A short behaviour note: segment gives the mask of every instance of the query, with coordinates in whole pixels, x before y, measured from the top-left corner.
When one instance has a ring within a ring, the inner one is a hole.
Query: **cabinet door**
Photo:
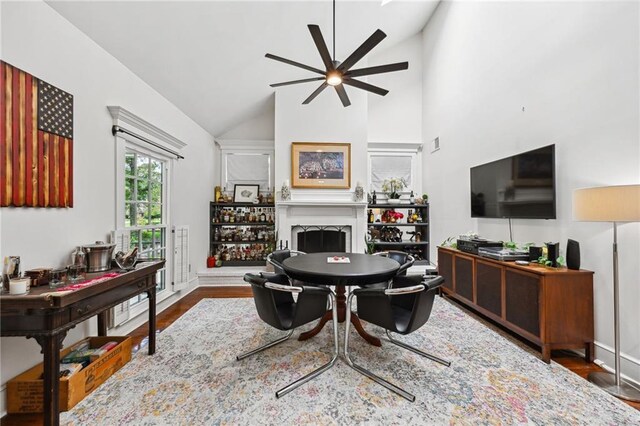
[[[507,268],[505,272],[505,282],[506,316],[507,321],[539,337],[540,335],[539,310],[540,302],[539,298],[540,290],[540,277],[536,275],[522,272],[513,269]]]
[[[455,277],[455,292],[459,295],[473,302],[473,259],[457,255],[456,254],[454,263]]]
[[[477,305],[499,316],[502,316],[502,272],[503,268],[497,265],[477,260],[476,263],[476,301]]]
[[[449,252],[438,249],[438,274],[444,278],[443,288],[444,287],[453,291],[453,254]]]

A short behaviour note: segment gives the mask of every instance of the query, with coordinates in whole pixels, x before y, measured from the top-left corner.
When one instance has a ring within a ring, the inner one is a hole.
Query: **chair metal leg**
[[[387,330],[386,333],[389,341],[403,348],[411,351],[417,354],[434,361],[439,363],[448,367],[451,365],[451,362],[447,361],[435,356],[420,350],[407,344],[393,338],[389,330]]]
[[[372,373],[366,369],[354,363],[350,358],[348,350],[349,334],[351,311],[353,297],[353,293],[351,293],[348,298],[347,303],[345,324],[346,322],[345,331],[344,354],[345,360],[350,367],[373,380],[377,383],[396,393],[411,402],[415,402],[415,396],[407,392],[401,388],[391,383]]]
[[[294,330],[290,330],[286,335],[278,339],[264,345],[251,351],[244,353],[235,357],[239,361],[262,351],[285,341],[290,338]]]
[[[333,291],[329,296],[332,307],[333,331],[334,337],[334,353],[332,359],[327,363],[301,378],[279,390],[276,393],[276,397],[279,398],[294,390],[303,384],[318,376],[332,367],[335,363],[338,357],[339,353],[338,322],[337,305]]]

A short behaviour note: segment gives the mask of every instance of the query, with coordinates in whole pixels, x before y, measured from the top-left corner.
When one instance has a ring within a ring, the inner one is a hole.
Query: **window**
[[[371,191],[381,192],[383,180],[393,178],[403,178],[408,185],[404,192],[408,195],[412,190],[416,194],[420,193],[422,189],[422,177],[420,168],[421,158],[422,144],[390,143],[370,143],[368,147],[369,171],[369,187]]]
[[[125,186],[124,199],[124,228],[129,231],[130,248],[138,247],[138,257],[155,258],[166,258],[167,232],[166,207],[166,161],[136,151],[126,147],[124,167],[124,182]],[[158,271],[157,282],[157,291],[160,292],[166,288],[166,269],[164,268]],[[146,293],[131,300],[132,304],[137,303],[146,298]]]
[[[248,184],[260,185],[260,191],[268,191],[271,186],[271,182],[270,178],[271,172],[271,158],[269,154],[249,153],[227,153],[225,156],[226,186],[228,190],[232,191],[237,184],[243,185]]]
[[[407,184],[407,188],[411,189],[413,184],[412,179],[412,159],[411,155],[395,156],[370,154],[370,159],[371,171],[370,175],[371,183],[371,189],[377,191],[382,191],[382,181],[393,178],[403,178]]]
[[[261,193],[266,193],[273,190],[274,174],[273,162],[274,154],[274,142],[265,140],[216,140],[216,144],[220,149],[220,168],[221,172],[220,179],[220,185],[225,188],[227,192],[233,193],[235,185],[259,185]]]

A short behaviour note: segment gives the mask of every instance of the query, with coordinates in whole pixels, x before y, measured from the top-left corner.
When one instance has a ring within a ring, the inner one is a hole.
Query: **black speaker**
[[[580,247],[578,242],[574,240],[568,239],[566,251],[566,264],[569,269],[578,270],[580,269]]]
[[[551,266],[556,268],[557,264],[557,259],[559,255],[559,243],[546,243],[547,251],[547,259],[552,262]]]
[[[532,262],[537,262],[538,260],[542,255],[542,247],[533,246],[529,246],[529,261]]]

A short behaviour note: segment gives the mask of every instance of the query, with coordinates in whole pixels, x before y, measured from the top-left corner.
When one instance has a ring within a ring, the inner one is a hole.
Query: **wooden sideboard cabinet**
[[[550,362],[551,349],[566,349],[585,348],[585,357],[589,362],[593,362],[594,321],[593,308],[593,272],[585,270],[571,270],[564,268],[549,268],[533,264],[525,266],[518,265],[513,262],[496,261],[450,248],[438,247],[438,272],[446,281],[441,288],[443,294],[464,304],[540,347],[543,361]]]

